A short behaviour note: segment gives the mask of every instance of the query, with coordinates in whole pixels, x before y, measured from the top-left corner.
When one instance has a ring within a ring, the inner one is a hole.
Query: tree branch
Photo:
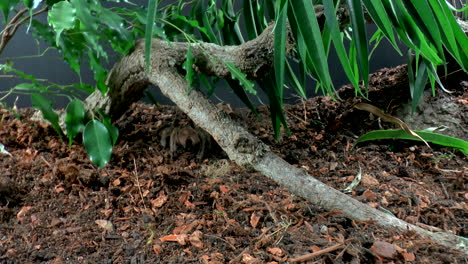
[[[32,17],[37,15],[48,11],[49,10],[48,6],[47,6],[42,9],[32,14],[32,16],[28,16],[18,21],[22,16],[24,13],[28,11],[28,9],[26,8],[19,11],[18,12],[8,23],[3,31],[1,40],[0,45],[0,54],[1,54],[8,43],[14,35],[18,29],[20,25],[21,25]]]
[[[144,51],[144,41],[137,42],[134,50],[115,65],[109,74],[107,82],[109,89],[108,96],[102,96],[99,91],[88,98],[86,102],[91,112],[101,107],[114,118],[118,118],[128,107],[132,103],[140,98],[148,84],[154,84],[199,126],[211,134],[228,156],[239,165],[257,170],[281,185],[286,187],[293,193],[327,210],[339,209],[349,218],[359,220],[374,220],[379,225],[385,228],[392,228],[402,231],[412,230],[420,235],[429,237],[436,242],[442,245],[453,248],[460,249],[459,245],[465,243],[452,234],[444,233],[433,233],[372,208],[324,184],[307,174],[304,170],[294,167],[269,150],[269,147],[256,138],[240,125],[235,123],[223,110],[218,108],[199,91],[193,90],[190,95],[186,94],[187,83],[183,75],[182,65],[189,45],[191,45],[194,56],[194,67],[200,72],[225,78],[230,78],[229,72],[222,61],[232,62],[250,78],[255,79],[266,75],[271,70],[273,63],[273,25],[270,25],[259,37],[239,46],[221,46],[205,43],[190,44],[186,43],[169,43],[161,40],[153,39],[151,69],[149,73],[145,72]],[[287,51],[291,50],[294,42],[289,36]]]

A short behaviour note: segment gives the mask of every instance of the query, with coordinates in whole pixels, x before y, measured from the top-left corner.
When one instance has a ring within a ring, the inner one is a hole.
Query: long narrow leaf
[[[307,51],[305,60],[306,62],[310,60],[308,67],[311,72],[315,73],[319,83],[330,96],[333,96],[333,86],[330,75],[325,51],[322,40],[321,33],[314,11],[311,1],[305,0],[295,0],[289,2],[294,15],[290,20],[294,19],[296,25],[295,26],[298,30],[297,35],[303,39],[305,45],[303,47]]]
[[[146,71],[148,72],[150,71],[151,55],[151,41],[152,39],[154,22],[157,8],[158,0],[147,0],[149,1],[148,6],[147,18],[146,22],[145,41],[145,55]]]
[[[343,39],[340,32],[336,18],[336,10],[332,0],[324,0],[324,10],[326,18],[326,24],[330,32],[333,43],[339,59],[348,78],[348,79],[356,90],[360,90],[359,88],[358,79],[354,79],[355,76],[351,67],[348,56],[343,43]]]
[[[298,94],[299,95],[303,98],[306,99],[307,97],[304,85],[304,83],[301,83],[298,79],[289,63],[290,62],[286,62],[286,74],[292,85]],[[300,69],[300,73],[302,70],[304,69]]]
[[[416,133],[423,139],[428,142],[444,146],[452,147],[461,151],[466,154],[468,154],[468,142],[461,139],[456,138],[435,133],[424,131],[413,131]],[[408,134],[402,130],[378,130],[376,131],[372,131],[363,135],[357,139],[356,144],[367,141],[383,139],[400,139],[409,140],[422,141]]]
[[[276,93],[281,103],[283,100],[283,93],[285,69],[286,54],[286,24],[288,4],[286,0],[281,9],[279,9],[279,15],[277,18],[275,27],[274,32],[275,36],[274,41],[274,65],[276,81],[275,88],[276,86]]]
[[[238,69],[233,63],[229,62],[224,62],[228,68],[231,74],[232,79],[236,80],[236,78],[239,82],[246,90],[247,91],[253,94],[256,94],[256,90],[254,89],[254,85],[252,81],[248,80],[245,74]]]
[[[256,21],[254,12],[253,7],[256,3],[256,1],[247,0],[243,0],[243,11],[245,26],[246,31],[249,39],[253,39],[259,35],[257,31]]]
[[[414,20],[423,33],[431,40],[431,44],[434,45],[443,59],[443,51],[441,39],[441,35],[438,23],[435,18],[427,1],[413,0],[405,1],[403,3]]]
[[[379,28],[385,35],[395,49],[401,54],[401,52],[396,41],[395,37],[393,33],[393,26],[391,21],[381,1],[363,0],[364,5],[369,13],[373,20]]]
[[[353,29],[353,38],[355,41],[357,52],[359,69],[367,92],[369,80],[369,63],[368,54],[369,54],[366,34],[365,21],[362,9],[360,0],[346,0],[349,6],[350,12],[351,22]]]

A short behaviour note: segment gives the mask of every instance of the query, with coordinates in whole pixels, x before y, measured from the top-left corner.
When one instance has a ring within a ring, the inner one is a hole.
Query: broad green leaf
[[[37,7],[40,3],[43,0],[23,0],[24,5],[29,9],[33,9],[37,8]]]
[[[66,111],[65,123],[67,132],[67,135],[69,139],[69,146],[73,145],[72,144],[73,138],[79,133],[83,131],[84,127],[85,113],[85,109],[81,101],[77,99],[72,100],[67,106]]]
[[[65,1],[63,0],[46,0],[46,2],[47,6],[51,7],[52,6],[56,3],[60,2],[61,1]]]
[[[423,131],[413,131],[416,133],[427,142],[444,146],[452,147],[461,151],[466,154],[468,154],[468,142],[464,141],[464,140],[436,133],[429,132]],[[355,144],[363,142],[368,141],[383,139],[400,139],[409,140],[422,141],[421,140],[410,135],[402,130],[378,130],[376,131],[372,131],[358,138]]]
[[[108,130],[105,125],[100,122],[96,120],[91,120],[86,126],[83,133],[83,142],[85,146],[86,151],[92,162],[101,168],[105,166],[109,161],[112,153],[112,148],[111,137]]]
[[[148,7],[145,35],[145,57],[146,71],[148,72],[150,71],[151,59],[151,45],[153,33],[154,22],[156,14],[158,2],[158,0],[149,0]]]
[[[55,131],[59,134],[60,138],[62,136],[62,132],[60,127],[59,124],[59,117],[57,113],[53,110],[51,101],[43,96],[37,93],[35,93],[31,95],[31,99],[33,107],[41,111],[43,115],[44,119],[45,119],[50,122]]]
[[[19,2],[19,0],[0,0],[0,9],[2,10],[4,18],[3,20],[4,24],[7,24],[8,22],[9,14],[16,6]]]
[[[283,101],[284,79],[285,72],[286,52],[286,28],[287,12],[288,4],[286,0],[283,6],[279,9],[279,15],[277,18],[275,27],[274,32],[275,36],[274,41],[274,65],[276,82],[275,85],[276,91],[275,93],[281,103]],[[278,1],[279,4],[283,1]]]
[[[252,81],[248,80],[245,74],[238,69],[233,63],[229,62],[224,62],[228,68],[231,74],[232,79],[237,80],[238,80],[240,84],[244,87],[244,89],[252,94],[256,95],[256,90],[254,89],[254,85]]]
[[[104,49],[100,42],[101,36],[100,27],[102,26],[101,21],[98,16],[103,8],[98,1],[92,1],[91,3],[87,0],[70,0],[76,10],[76,17],[79,21],[79,33],[84,37],[85,41],[86,49],[91,49],[95,54],[99,58],[103,57],[107,59],[107,53]]]
[[[61,33],[65,30],[73,28],[75,26],[76,14],[76,10],[73,5],[69,2],[64,1],[54,5],[48,13],[48,20],[49,24],[53,27],[56,32],[56,37],[55,41],[57,46],[59,46],[59,41]]]
[[[363,80],[366,91],[368,90],[369,74],[369,56],[367,38],[366,34],[365,21],[361,5],[361,1],[357,0],[347,0],[349,8],[352,27],[353,39],[355,42],[358,57],[357,58],[358,63],[361,76]]]
[[[110,10],[106,8],[99,8],[99,14],[100,22],[108,26],[109,30],[104,31],[109,41],[114,49],[122,54],[126,54],[131,48],[134,44],[134,37],[132,33],[125,27],[126,23],[124,19],[117,14]]]
[[[189,42],[188,47],[185,57],[186,57],[186,59],[182,66],[185,71],[186,71],[185,78],[187,81],[188,85],[186,89],[187,93],[188,94],[189,94],[192,88],[192,84],[194,80],[194,76],[193,63],[194,63],[192,53],[192,48]]]

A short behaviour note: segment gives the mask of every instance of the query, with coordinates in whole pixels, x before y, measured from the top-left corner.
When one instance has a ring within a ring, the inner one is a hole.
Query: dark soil
[[[191,124],[175,107],[136,104],[116,124],[120,129],[120,139],[106,168],[98,169],[89,160],[80,141],[69,148],[66,141],[61,141],[51,127],[44,123],[29,121],[34,110],[22,109],[15,113],[1,109],[0,141],[11,154],[0,154],[0,263],[291,263],[295,261],[307,263],[467,263],[467,255],[460,251],[449,250],[413,233],[382,229],[371,222],[351,221],[338,211],[328,212],[292,194],[260,174],[234,165],[219,149],[211,149],[202,161],[197,161],[194,152],[180,150],[173,154],[158,144],[158,128],[178,117],[178,125]],[[307,170],[310,175],[339,190],[344,190],[361,171],[362,180],[349,195],[371,206],[388,212],[406,221],[434,231],[444,231],[468,237],[467,158],[461,151],[434,145],[430,148],[414,141],[382,141],[353,146],[357,136],[380,127],[393,127],[352,106],[354,92],[347,87],[339,93],[344,101],[337,102],[325,97],[317,97],[285,108],[292,136],[284,136],[279,143],[273,139],[267,107],[259,107],[262,120],[245,110],[236,110],[229,113],[290,163]],[[408,95],[402,78],[406,73],[402,67],[373,74],[369,98],[373,104],[392,113]],[[468,87],[461,87],[461,80],[452,78],[445,88],[458,91],[450,96],[462,109],[463,126],[467,128]],[[436,97],[449,97],[442,93]]]

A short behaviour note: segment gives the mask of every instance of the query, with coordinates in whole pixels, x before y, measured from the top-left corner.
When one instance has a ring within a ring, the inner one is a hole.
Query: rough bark
[[[408,223],[370,207],[322,183],[309,175],[303,170],[292,166],[275,154],[269,151],[269,147],[252,135],[239,124],[235,123],[223,110],[217,107],[201,93],[195,90],[188,96],[186,90],[188,84],[184,78],[182,66],[189,43],[169,43],[155,38],[152,42],[152,56],[150,73],[145,72],[144,55],[144,44],[142,40],[137,43],[134,50],[113,67],[108,77],[109,92],[107,96],[103,96],[98,92],[90,96],[86,101],[89,111],[102,109],[114,118],[118,118],[128,107],[131,103],[139,99],[149,83],[155,85],[198,125],[212,135],[219,145],[228,155],[230,159],[242,166],[255,169],[280,184],[286,187],[293,193],[327,210],[340,210],[349,218],[359,220],[372,220],[384,228],[392,228],[402,231],[412,230],[423,236],[427,236],[439,244],[458,249],[463,242],[456,236],[446,233],[434,233]],[[232,62],[251,79],[260,78],[270,72],[273,62],[273,35],[271,25],[256,39],[239,46],[219,46],[212,44],[191,44],[194,56],[194,66],[196,70],[205,74],[218,76],[224,78],[230,78],[230,73],[222,61]],[[289,37],[288,52],[292,47],[293,43]],[[462,250],[466,250],[466,245]]]

